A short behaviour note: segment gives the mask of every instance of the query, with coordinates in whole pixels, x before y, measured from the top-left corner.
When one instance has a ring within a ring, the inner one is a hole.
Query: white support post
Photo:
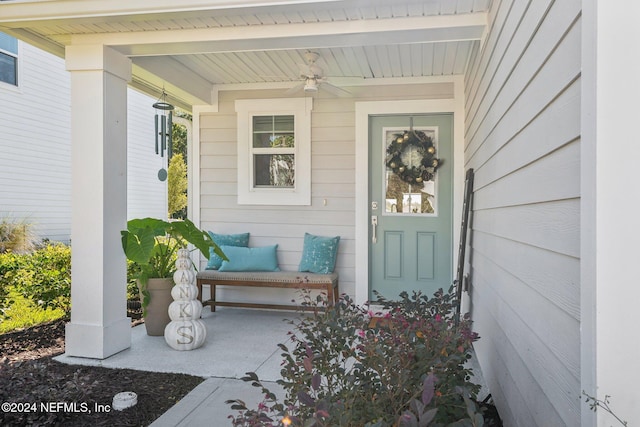
[[[121,245],[120,230],[126,228],[127,199],[127,83],[131,77],[131,61],[113,49],[100,45],[74,45],[66,48],[66,66],[71,75],[72,183],[72,251],[71,321],[66,328],[66,354],[70,356],[104,359],[131,346],[131,321],[126,315],[126,262]]]
[[[615,414],[630,425],[640,425],[637,385],[640,381],[640,371],[636,368],[640,355],[640,341],[638,337],[637,316],[640,291],[638,284],[638,243],[640,239],[640,229],[637,224],[640,205],[637,186],[637,165],[640,154],[638,130],[640,86],[637,82],[640,74],[640,58],[629,46],[628,42],[640,39],[640,29],[635,18],[640,14],[640,3],[627,1],[623,7],[606,0],[582,0],[582,84],[581,186],[581,389],[591,396],[604,400],[606,396],[611,396],[611,408]],[[583,399],[581,425],[587,427],[618,425],[618,421],[601,408],[595,415]]]

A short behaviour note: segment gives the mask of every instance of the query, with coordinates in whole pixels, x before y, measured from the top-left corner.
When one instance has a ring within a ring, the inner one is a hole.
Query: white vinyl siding
[[[362,88],[349,88],[354,93],[354,98],[336,98],[321,91],[314,100],[311,121],[311,206],[237,205],[237,157],[235,100],[283,96],[285,91],[262,91],[220,92],[219,113],[203,113],[200,118],[200,142],[201,227],[218,233],[234,233],[251,232],[249,246],[261,246],[279,244],[278,253],[281,270],[297,270],[301,256],[304,233],[328,236],[341,236],[336,269],[340,276],[340,293],[355,294],[355,102],[403,99],[444,99],[453,97],[453,85],[449,83],[438,84],[381,86]],[[226,290],[222,298],[261,302],[288,301],[296,296],[289,290],[263,290],[234,288]]]
[[[63,60],[25,43],[20,42],[20,86],[0,85],[0,210],[0,218],[7,217],[32,223],[39,238],[47,238],[58,241],[69,242],[71,230],[71,206],[70,79]],[[129,89],[129,116],[128,120],[129,134],[129,183],[129,216],[155,216],[166,217],[166,187],[157,178],[157,171],[161,166],[153,150],[152,140],[153,134],[153,99]]]
[[[580,425],[580,230],[580,0],[502,1],[493,2],[490,14],[490,27],[485,44],[473,57],[465,78],[466,111],[465,168],[475,169],[472,251],[472,318],[481,338],[475,346],[483,372],[505,425],[531,426]]]
[[[34,231],[41,237],[68,242],[70,237],[70,192],[71,184],[70,161],[70,82],[63,60],[19,41],[21,67],[19,87],[0,85],[0,130],[1,134],[0,143],[0,217],[6,216],[17,219],[23,219],[34,225]]]

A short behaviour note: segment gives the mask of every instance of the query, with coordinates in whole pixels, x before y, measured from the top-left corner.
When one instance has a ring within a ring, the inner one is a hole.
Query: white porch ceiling
[[[254,0],[187,0],[180,2],[165,0],[143,1],[117,0],[29,0],[23,1],[0,1],[0,30],[8,33],[60,56],[64,56],[64,47],[71,44],[103,44],[111,46],[131,58],[134,64],[132,84],[155,96],[164,86],[174,102],[184,107],[211,102],[214,89],[249,87],[292,87],[300,81],[298,64],[305,64],[304,53],[310,50],[321,54],[317,64],[333,84],[368,84],[377,79],[403,80],[464,73],[472,51],[478,47],[486,31],[487,15],[491,0],[303,0],[283,1],[266,3]]]

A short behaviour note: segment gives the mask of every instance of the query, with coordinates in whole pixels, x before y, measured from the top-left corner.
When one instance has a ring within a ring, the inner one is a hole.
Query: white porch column
[[[638,274],[640,231],[638,220],[640,205],[638,182],[638,163],[640,156],[638,133],[640,86],[640,56],[628,45],[640,39],[640,27],[637,23],[640,7],[639,2],[613,2],[605,0],[583,0],[582,29],[582,63],[581,214],[581,276],[582,390],[601,399],[611,395],[611,409],[630,426],[640,425],[640,414],[638,410],[640,371],[637,366],[640,359],[640,341],[638,331],[638,308],[640,301]],[[620,425],[612,416],[600,408],[596,416],[583,404],[581,425],[586,427]]]
[[[72,250],[71,321],[66,328],[66,355],[103,359],[129,347],[131,343],[130,319],[126,315],[126,264],[120,240],[120,230],[126,228],[127,194],[127,83],[131,77],[131,63],[128,58],[103,45],[80,45],[66,47],[66,66],[71,75],[72,177]]]

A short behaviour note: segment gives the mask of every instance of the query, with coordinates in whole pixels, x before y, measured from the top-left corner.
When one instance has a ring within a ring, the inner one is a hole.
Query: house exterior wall
[[[249,246],[263,246],[277,243],[280,269],[296,271],[301,258],[304,232],[327,236],[341,235],[336,271],[340,274],[340,291],[354,296],[355,290],[355,197],[355,103],[359,101],[422,99],[447,99],[453,97],[453,83],[430,84],[359,87],[349,88],[354,97],[339,98],[323,93],[322,87],[313,103],[311,141],[312,162],[311,206],[237,205],[237,117],[234,104],[236,99],[254,99],[284,97],[285,90],[220,92],[218,112],[200,114],[199,156],[200,166],[200,225],[205,229],[220,233],[232,233],[251,232]],[[269,303],[287,301],[296,296],[291,291],[274,289],[264,290],[235,288],[222,290],[221,298]],[[365,215],[360,221],[369,220]]]
[[[71,224],[70,123],[70,81],[62,60],[25,43],[18,42],[18,87],[0,82],[0,170],[0,218],[6,216],[17,220],[24,219],[34,225],[34,231],[39,235],[54,240],[69,241]]]
[[[475,328],[482,338],[475,344],[481,368],[505,424],[523,426],[580,425],[580,148],[581,4],[580,0],[527,2],[526,1],[494,1],[490,13],[490,27],[485,43],[473,58],[465,79],[466,108],[465,167],[475,169],[472,242],[471,309]]]
[[[25,43],[19,41],[19,87],[0,83],[0,209],[0,218],[24,219],[33,224],[38,237],[69,243],[71,231],[71,192],[70,79],[64,64],[64,60]],[[160,159],[153,151],[153,99],[129,88],[128,93],[129,126],[128,137],[128,217],[151,216],[166,217],[166,195],[165,184],[157,180],[157,171],[160,167]]]

